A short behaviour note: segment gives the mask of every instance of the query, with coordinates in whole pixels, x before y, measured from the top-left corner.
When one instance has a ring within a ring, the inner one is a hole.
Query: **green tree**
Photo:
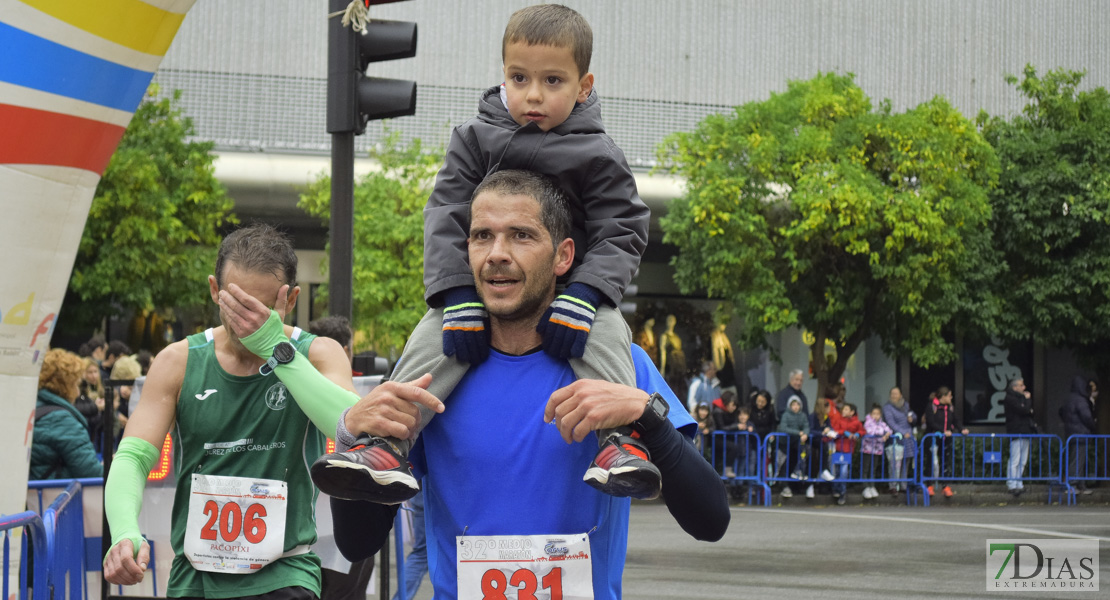
[[[442,160],[442,152],[426,152],[417,138],[405,147],[396,132],[390,132],[370,157],[378,161],[381,168],[356,179],[354,192],[353,305],[352,325],[379,354],[386,355],[402,346],[427,309],[423,299],[423,208],[431,191],[435,174]],[[301,195],[299,206],[310,215],[320,217],[327,225],[330,213],[330,177],[321,176]]]
[[[875,108],[851,75],[821,74],[810,80],[790,82],[786,91],[736,108],[733,114],[710,115],[693,131],[671,135],[660,149],[661,162],[687,180],[686,194],[672,203],[662,222],[665,241],[679,248],[673,260],[676,282],[685,294],[702,289],[744,320],[744,346],[768,346],[770,334],[797,325],[813,333],[812,361],[820,392],[842,375],[852,353],[869,337],[878,336],[889,355],[910,355],[923,366],[953,360],[955,348],[945,334],[954,323],[987,327],[996,308],[985,284],[995,271],[990,257],[988,189],[997,178],[997,158],[973,125],[939,96],[903,113],[893,114],[888,101]],[[826,342],[835,349],[826,357]]]
[[[1078,91],[1085,73],[1061,69],[1038,76],[1033,66],[1025,66],[1023,78],[1007,77],[1027,102],[1021,113],[1011,118],[979,116],[984,136],[996,149],[1002,166],[998,188],[991,195],[994,210],[992,225],[995,241],[1010,269],[1000,287],[1008,300],[999,331],[1013,339],[1034,338],[1043,343],[1073,349],[1077,357],[1093,366],[1103,382],[1110,381],[1110,245],[1110,93],[1101,87],[1088,91]]]
[[[73,268],[62,317],[69,328],[95,328],[103,317],[141,310],[199,309],[209,302],[206,279],[214,263],[223,225],[238,222],[231,210],[234,204],[213,174],[212,143],[191,140],[195,132],[192,120],[181,113],[179,90],[170,97],[159,97],[158,87],[153,85],[133,116],[96,189]]]

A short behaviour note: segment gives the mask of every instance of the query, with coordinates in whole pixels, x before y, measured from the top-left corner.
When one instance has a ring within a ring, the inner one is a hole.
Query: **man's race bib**
[[[247,574],[255,572],[283,555],[287,502],[287,485],[284,481],[193,474],[184,544],[185,555],[196,570],[235,574]]]
[[[592,563],[589,539],[586,534],[567,535],[495,536],[457,536],[458,600],[593,600]]]

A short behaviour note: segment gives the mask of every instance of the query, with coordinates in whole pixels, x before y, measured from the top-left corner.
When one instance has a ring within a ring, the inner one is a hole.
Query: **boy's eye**
[[[521,74],[515,74],[510,77],[512,82],[517,83],[524,83],[526,80],[525,76]]]
[[[546,83],[550,85],[558,85],[562,81],[560,77],[554,76],[548,76],[546,79]]]

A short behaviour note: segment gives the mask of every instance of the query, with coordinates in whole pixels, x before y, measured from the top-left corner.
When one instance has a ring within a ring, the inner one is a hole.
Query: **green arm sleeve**
[[[301,409],[317,428],[329,438],[334,438],[338,421],[344,410],[354,405],[359,399],[358,395],[341,387],[320,373],[305,356],[298,352],[291,363],[278,366],[274,371],[280,381],[284,383]],[[280,319],[275,311],[271,311],[271,316],[259,330],[240,340],[244,346],[254,354],[267,359],[273,354],[273,347],[283,341],[288,341]]]
[[[131,539],[136,556],[143,540],[137,522],[141,507],[146,478],[154,463],[160,455],[160,451],[148,442],[140,438],[131,436],[123,438],[113,459],[111,467],[105,486],[104,508],[112,535],[112,547],[125,539]]]

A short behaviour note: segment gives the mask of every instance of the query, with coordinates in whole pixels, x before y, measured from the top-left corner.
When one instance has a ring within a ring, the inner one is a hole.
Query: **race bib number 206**
[[[593,600],[591,551],[588,536],[584,534],[567,535],[497,536],[460,536],[456,537],[457,549],[458,597],[461,600]]]
[[[204,571],[241,574],[253,573],[282,556],[283,551],[287,501],[287,485],[284,481],[193,474],[184,546],[185,555],[196,569]]]

